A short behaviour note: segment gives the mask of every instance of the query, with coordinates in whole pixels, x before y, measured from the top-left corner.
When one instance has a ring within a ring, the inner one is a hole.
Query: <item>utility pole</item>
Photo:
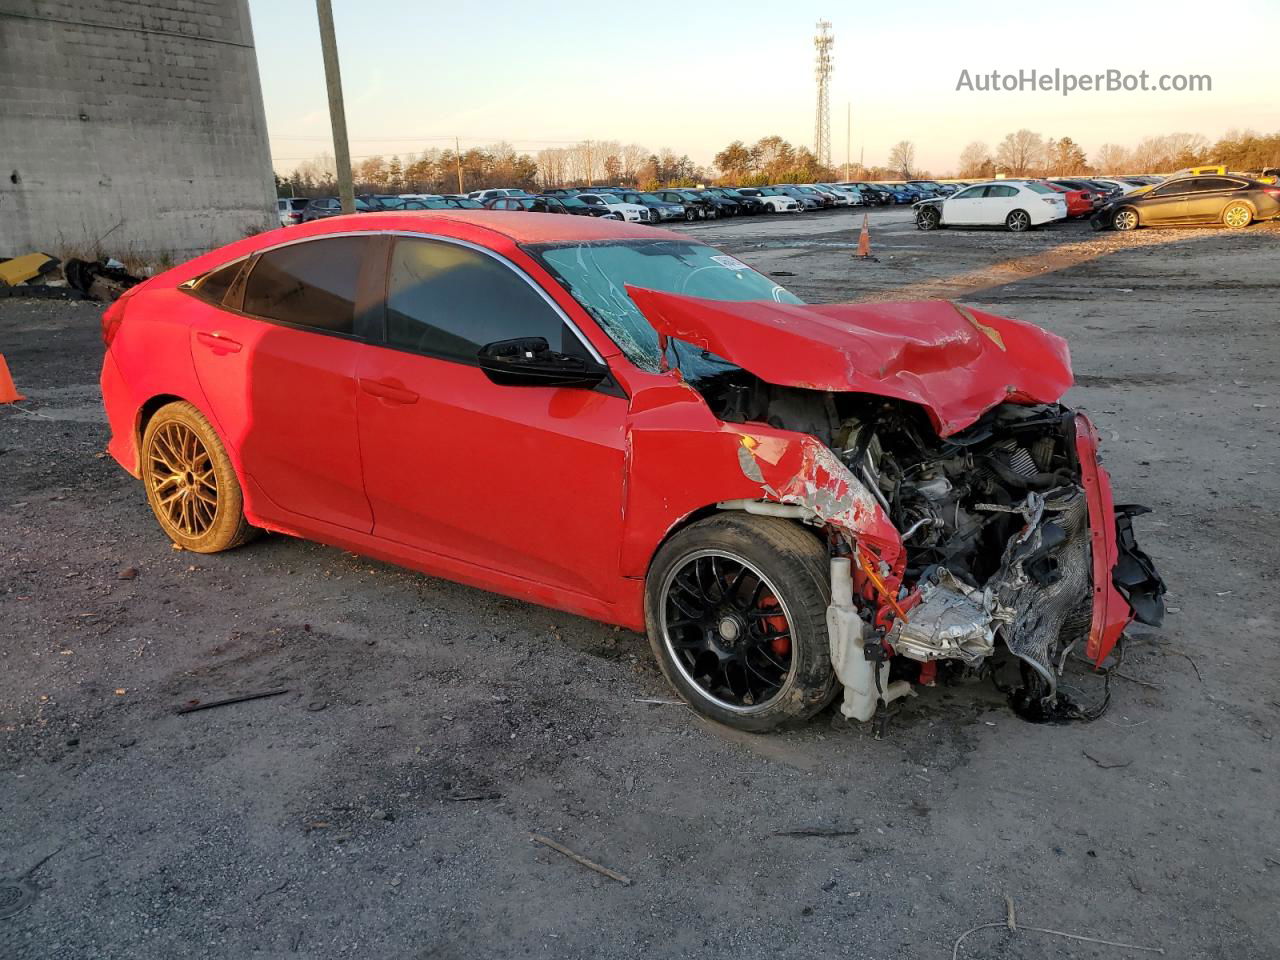
[[[334,148],[336,171],[342,210],[344,214],[355,213],[355,201],[346,122],[331,0],[316,0]]]
[[[460,195],[464,192],[463,183],[462,160],[460,148],[459,138],[455,137],[455,152],[457,175],[458,191]]]

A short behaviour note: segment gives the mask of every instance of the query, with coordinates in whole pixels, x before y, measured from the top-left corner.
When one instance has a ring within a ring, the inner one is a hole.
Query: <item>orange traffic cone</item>
[[[0,405],[25,400],[24,396],[18,393],[6,363],[4,356],[0,353]]]
[[[860,233],[856,257],[865,259],[871,257],[871,253],[869,231],[869,214],[864,214],[864,218]]]

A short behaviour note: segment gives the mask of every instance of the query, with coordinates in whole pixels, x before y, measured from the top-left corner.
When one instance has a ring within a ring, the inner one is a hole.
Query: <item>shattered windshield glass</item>
[[[668,239],[648,239],[536,245],[525,247],[598,322],[632,363],[653,373],[661,369],[657,334],[627,294],[624,284],[663,292],[723,301],[770,301],[799,305],[803,301],[740,261],[704,244]],[[733,365],[707,351],[673,339],[667,360],[692,381],[731,369]]]

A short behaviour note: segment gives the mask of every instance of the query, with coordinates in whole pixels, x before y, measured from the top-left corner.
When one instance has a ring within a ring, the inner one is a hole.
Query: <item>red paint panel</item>
[[[355,371],[361,351],[370,349],[350,339],[264,322],[219,309],[187,295],[177,294],[191,332],[191,356],[214,421],[229,449],[234,451],[243,472],[267,498],[248,496],[248,513],[271,523],[301,516],[367,532],[372,528],[372,515],[364,491],[357,432]]]
[[[1087,496],[1092,553],[1093,617],[1086,649],[1089,658],[1100,664],[1114,647],[1133,616],[1127,601],[1113,583],[1112,572],[1118,560],[1113,498],[1109,474],[1098,462],[1098,438],[1094,426],[1084,414],[1075,417],[1077,454],[1080,462],[1081,478]]]
[[[612,601],[619,594],[618,544],[621,537],[626,399],[591,389],[495,386],[478,367],[380,347],[366,347],[358,371],[359,458],[374,519],[374,536],[451,557],[487,572],[499,570],[553,587]]]
[[[1032,325],[940,301],[930,301],[860,305],[797,305],[768,302],[722,302],[627,287],[628,293],[658,332],[707,349],[776,385],[822,390],[863,392],[910,401],[925,407],[942,437],[971,425],[983,412],[1000,403],[1055,403],[1073,384],[1066,341]]]

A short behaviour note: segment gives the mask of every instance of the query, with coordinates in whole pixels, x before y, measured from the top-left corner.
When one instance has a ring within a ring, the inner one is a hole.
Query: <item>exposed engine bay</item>
[[[1097,461],[1082,463],[1079,431],[1093,429],[1085,418],[1060,404],[998,404],[965,429],[942,438],[918,404],[870,395],[773,386],[737,368],[694,384],[720,419],[734,423],[762,422],[777,428],[805,433],[821,441],[882,507],[901,537],[901,555],[889,561],[862,543],[845,544],[832,535],[832,552],[850,555],[855,606],[862,621],[863,656],[877,664],[872,675],[879,712],[909,685],[890,682],[890,671],[915,683],[933,684],[939,670],[991,672],[999,642],[1018,660],[1020,684],[1001,687],[1018,713],[1032,720],[1093,719],[1107,702],[1087,711],[1060,692],[1059,679],[1073,651],[1100,664],[1130,618],[1158,625],[1163,613],[1163,583],[1132,537],[1131,517],[1147,511],[1139,506],[1114,508],[1120,553],[1110,570],[1129,607],[1110,640],[1095,637],[1096,575],[1110,568],[1094,564],[1089,497],[1098,497]],[[866,719],[864,708],[850,707],[851,691],[846,697],[845,715]]]

